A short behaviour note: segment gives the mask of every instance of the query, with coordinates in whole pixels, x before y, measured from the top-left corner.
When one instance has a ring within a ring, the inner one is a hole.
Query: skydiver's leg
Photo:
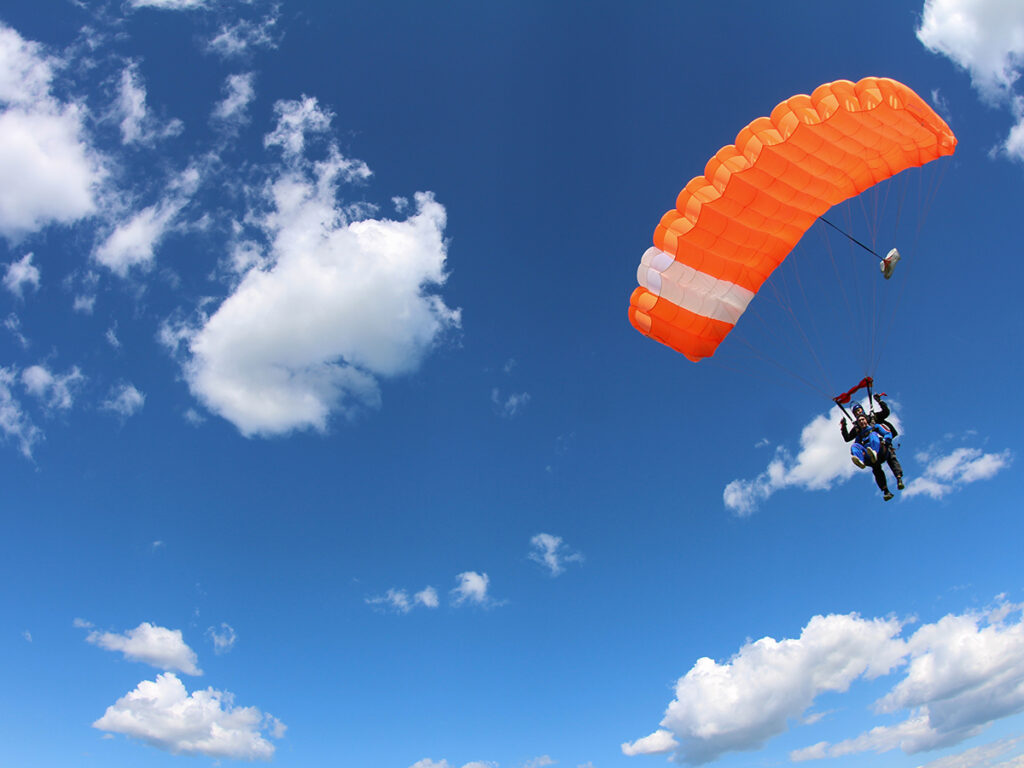
[[[893,473],[897,481],[897,486],[901,491],[904,488],[902,468],[898,459],[895,454],[894,450],[890,446],[887,454],[886,461],[890,469]]]
[[[893,497],[887,486],[887,481],[881,461],[876,461],[871,467],[878,488],[883,492],[884,498],[887,501]]]
[[[875,480],[878,487],[883,493],[887,492],[887,481],[881,462],[877,462],[870,466]]]

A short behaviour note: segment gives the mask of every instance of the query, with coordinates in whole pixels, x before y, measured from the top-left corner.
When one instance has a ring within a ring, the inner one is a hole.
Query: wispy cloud
[[[123,383],[111,389],[107,399],[102,403],[101,407],[116,414],[122,418],[128,418],[140,411],[145,403],[145,395],[133,385],[129,383]]]
[[[68,410],[72,406],[75,392],[85,382],[85,377],[76,365],[63,374],[55,374],[43,365],[36,364],[27,368],[21,374],[22,385],[28,393],[40,399],[48,410]]]
[[[247,109],[255,95],[254,81],[255,72],[229,75],[224,86],[224,98],[215,105],[211,117],[215,124],[233,133],[248,121]]]
[[[43,433],[31,420],[14,394],[13,387],[17,380],[17,371],[13,368],[0,367],[0,435],[15,442],[25,458],[31,458],[33,447],[43,437]]]
[[[1018,754],[1024,737],[1018,737],[1003,739],[969,749],[957,754],[951,755],[926,763],[918,768],[1021,768],[1024,764],[1024,755]]]
[[[414,607],[419,606],[436,609],[439,605],[439,597],[435,587],[429,586],[411,596],[405,589],[389,588],[384,595],[373,596],[365,599],[366,603],[384,610],[402,614],[409,613]]]
[[[201,175],[197,167],[191,166],[170,181],[163,198],[154,204],[128,214],[115,221],[112,229],[97,246],[92,255],[93,259],[120,277],[126,277],[133,268],[148,269],[154,262],[156,251],[166,234],[171,231],[177,219],[199,187]],[[112,210],[108,215],[117,219]]]
[[[278,14],[276,5],[271,12],[258,19],[236,19],[229,23],[222,25],[214,36],[209,40],[208,50],[225,58],[237,58],[245,56],[258,48],[277,48],[280,35],[277,30]]]
[[[207,637],[209,637],[214,646],[214,652],[217,654],[223,654],[229,652],[234,646],[237,639],[237,635],[234,629],[226,623],[222,622],[219,627],[209,627],[206,632]]]
[[[552,577],[560,576],[564,571],[566,564],[583,562],[584,558],[582,554],[571,550],[565,545],[561,537],[545,533],[538,533],[530,539],[531,549],[528,557],[546,568]]]
[[[530,401],[531,397],[527,392],[504,394],[497,388],[493,388],[491,394],[491,400],[497,413],[502,417],[509,418],[516,416],[523,410]]]
[[[150,113],[146,103],[147,93],[137,63],[131,62],[123,69],[119,83],[116,111],[123,143],[127,144],[152,145],[163,139],[178,135],[185,129],[183,123],[177,119],[161,122]]]

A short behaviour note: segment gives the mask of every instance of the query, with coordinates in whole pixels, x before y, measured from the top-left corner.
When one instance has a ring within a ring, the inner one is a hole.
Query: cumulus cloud
[[[451,597],[454,605],[472,604],[484,607],[490,607],[498,604],[488,595],[489,583],[488,574],[469,571],[461,573],[456,576],[457,586],[451,590]]]
[[[421,606],[429,608],[437,608],[439,604],[439,597],[435,588],[428,586],[410,597],[406,590],[393,588],[387,590],[386,594],[365,598],[366,603],[381,609],[403,614],[408,613],[416,606]]]
[[[986,453],[977,448],[969,447],[958,447],[947,453],[939,453],[934,451],[926,451],[917,455],[917,460],[926,466],[922,474],[909,483],[904,493],[908,497],[923,495],[936,499],[940,499],[969,483],[989,479],[1012,463],[1012,454],[1008,449],[998,453]]]
[[[946,616],[934,623],[922,625],[908,638],[902,636],[904,625],[894,619],[863,619],[855,614],[816,616],[805,626],[799,638],[777,641],[769,637],[746,643],[734,657],[723,663],[702,657],[676,685],[675,694],[656,733],[622,746],[625,754],[672,752],[678,761],[695,765],[713,761],[727,752],[755,750],[797,721],[810,728],[819,718],[804,716],[819,696],[827,692],[845,692],[856,680],[878,678],[902,670],[900,679],[873,705],[876,713],[887,716],[905,714],[897,724],[879,726],[839,743],[821,741],[790,753],[795,762],[867,752],[882,752],[898,748],[910,754],[953,745],[981,732],[989,722],[1024,711],[1024,625],[1020,605],[1001,602],[991,610]]]
[[[58,101],[50,89],[57,60],[46,53],[41,45],[24,39],[12,28],[0,23],[0,235],[14,240],[52,223],[69,223],[93,214],[96,209],[96,193],[106,174],[103,159],[86,138],[85,122],[88,116],[80,105]]]
[[[130,383],[123,383],[112,388],[108,397],[100,406],[105,410],[111,411],[122,418],[128,418],[141,410],[145,402],[145,395]]]
[[[435,761],[429,758],[425,758],[413,764],[410,768],[456,768],[446,760]],[[464,764],[461,768],[497,768],[497,763],[481,761],[473,761]]]
[[[564,545],[561,537],[545,533],[539,533],[531,538],[531,550],[528,557],[548,569],[550,576],[554,577],[563,573],[567,563],[582,562],[584,558],[582,554],[570,550]]]
[[[94,728],[111,733],[119,733],[176,755],[202,755],[213,758],[244,759],[271,759],[276,748],[267,738],[279,739],[284,735],[285,727],[280,721],[254,707],[235,707],[233,694],[209,688],[189,693],[175,674],[168,672],[157,676],[155,681],[145,680],[107,709],[104,715],[93,723]]]
[[[19,260],[8,264],[5,272],[3,281],[6,288],[20,298],[23,294],[23,290],[26,285],[35,290],[40,286],[40,270],[32,264],[33,254],[28,252]]]
[[[752,514],[760,504],[778,491],[788,488],[802,488],[806,490],[824,490],[853,477],[857,470],[850,460],[849,447],[842,439],[838,425],[842,413],[837,406],[826,415],[819,415],[803,428],[800,438],[800,448],[795,457],[784,447],[778,447],[767,468],[752,480],[737,479],[729,483],[722,494],[726,508],[743,518]],[[902,426],[897,416],[891,415],[889,420],[902,432]]]
[[[248,268],[231,294],[210,314],[201,313],[195,322],[165,327],[163,337],[173,349],[185,344],[184,375],[192,392],[208,409],[228,419],[245,435],[276,435],[303,429],[326,430],[332,415],[350,416],[381,403],[379,379],[413,372],[446,330],[459,326],[459,315],[428,289],[446,282],[445,209],[428,193],[417,193],[415,211],[403,221],[369,218],[365,205],[347,206],[339,199],[339,185],[367,178],[371,172],[362,162],[344,158],[331,140],[322,160],[308,160],[305,153],[312,139],[322,140],[332,118],[310,98],[277,104],[278,124],[264,143],[281,151],[283,163],[261,192],[267,208],[249,215],[269,241],[265,261]]]
[[[930,50],[945,56],[969,73],[973,85],[985,100],[992,104],[1008,106],[1017,122],[1000,148],[1008,156],[1024,161],[1024,97],[1018,92],[1018,84],[1024,62],[1024,6],[1016,0],[926,0],[917,34],[919,40]]]
[[[143,662],[163,670],[177,670],[190,675],[201,675],[203,671],[197,667],[197,654],[184,642],[181,630],[172,630],[143,621],[139,626],[122,634],[94,631],[90,632],[86,639],[90,643],[110,651],[120,651],[126,659]]]

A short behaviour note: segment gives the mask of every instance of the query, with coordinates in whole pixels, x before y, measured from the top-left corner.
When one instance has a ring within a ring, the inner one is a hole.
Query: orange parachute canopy
[[[810,95],[798,94],[779,104],[768,117],[760,117],[741,130],[734,143],[721,148],[707,163],[703,175],[693,178],[678,195],[675,208],[663,216],[654,233],[654,246],[644,253],[637,273],[639,285],[630,298],[629,319],[637,330],[697,361],[713,354],[764,282],[786,257],[814,221],[833,206],[902,171],[954,152],[957,141],[947,124],[910,88],[890,78],[867,77],[856,83],[844,80],[823,84]]]

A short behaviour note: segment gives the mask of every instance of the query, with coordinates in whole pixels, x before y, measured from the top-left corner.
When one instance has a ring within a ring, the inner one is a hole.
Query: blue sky
[[[784,13],[747,2],[303,3],[228,0],[43,1],[0,10],[0,463],[3,686],[0,761],[11,766],[228,764],[234,762],[398,768],[610,768],[676,764],[1010,768],[1024,761],[1024,637],[1019,464],[1020,209],[1024,187],[1024,10],[1013,0],[793,4]],[[781,100],[834,79],[895,77],[926,98],[958,134],[957,153],[838,206],[828,217],[877,250],[898,246],[905,259],[887,283],[873,258],[819,223],[809,231],[713,359],[696,364],[633,331],[625,315],[639,260],[661,215],[715,151]],[[849,460],[829,398],[869,373],[890,396],[908,488],[889,503]]]

